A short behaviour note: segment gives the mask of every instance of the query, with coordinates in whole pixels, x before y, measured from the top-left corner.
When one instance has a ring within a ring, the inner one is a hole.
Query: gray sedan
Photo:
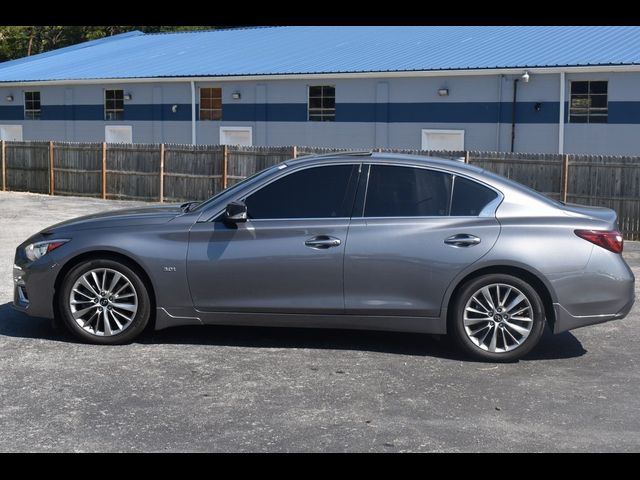
[[[271,167],[200,203],[115,211],[84,217],[54,225],[29,238],[17,248],[14,268],[15,308],[34,316],[57,318],[81,340],[102,344],[119,344],[133,341],[149,324],[158,329],[179,325],[214,324],[369,329],[450,335],[462,350],[476,359],[507,362],[522,357],[537,344],[547,323],[554,333],[625,317],[634,302],[634,276],[621,255],[623,243],[612,209],[562,204],[503,177],[459,162],[412,156],[360,152],[301,158]]]

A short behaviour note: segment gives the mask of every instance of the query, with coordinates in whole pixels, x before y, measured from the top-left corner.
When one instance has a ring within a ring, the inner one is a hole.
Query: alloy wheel
[[[69,296],[69,306],[73,318],[80,327],[91,334],[99,336],[111,336],[119,334],[128,328],[132,323],[138,310],[138,295],[131,281],[123,274],[113,269],[107,268],[95,268],[84,273],[75,281]]]
[[[523,292],[512,285],[501,283],[493,283],[480,288],[470,297],[465,306],[463,320],[465,332],[471,341],[481,349],[493,353],[502,353],[514,350],[521,346],[530,334],[534,324],[534,314],[531,302]]]

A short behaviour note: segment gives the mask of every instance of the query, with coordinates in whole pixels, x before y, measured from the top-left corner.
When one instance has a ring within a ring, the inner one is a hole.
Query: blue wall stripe
[[[0,106],[0,120],[20,120],[24,119],[24,106]]]
[[[501,123],[512,123],[512,104],[507,102],[433,102],[431,103],[340,103],[336,105],[336,122],[443,123],[496,123],[499,117]],[[268,103],[266,104],[224,104],[223,109],[223,121],[233,121],[307,122],[307,103]],[[176,113],[172,112],[172,104],[127,104],[124,111],[124,121],[191,121],[191,104],[179,104]],[[104,105],[42,105],[41,120],[104,121]],[[541,102],[539,111],[535,110],[536,102],[517,102],[516,107],[516,123],[556,124],[559,113],[559,102]],[[625,102],[611,101],[609,105],[609,124],[640,124],[640,102],[629,101]],[[9,121],[18,121],[24,119],[23,105],[0,106],[0,120]],[[568,101],[565,105],[565,122],[569,121]]]

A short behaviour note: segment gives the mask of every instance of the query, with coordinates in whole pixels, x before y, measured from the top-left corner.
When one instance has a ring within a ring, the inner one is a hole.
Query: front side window
[[[310,168],[287,175],[265,186],[245,199],[249,219],[284,219],[337,218],[350,217],[353,204],[357,172],[357,165],[333,165]]]
[[[309,121],[335,121],[335,86],[309,86],[309,94],[308,103],[309,107],[308,112],[308,117]]]
[[[570,112],[570,123],[608,123],[608,81],[572,81],[571,86]]]
[[[372,165],[370,172],[364,211],[364,217],[407,217],[444,216],[448,215],[448,208],[451,191],[451,174],[418,168],[382,165]]]
[[[40,119],[41,115],[41,110],[40,91],[32,91],[30,92],[24,92],[25,119],[32,120]]]
[[[491,202],[497,198],[498,194],[494,191],[478,183],[465,178],[456,176],[454,182],[451,210],[450,213],[451,216],[478,216],[483,209]]]
[[[105,90],[105,120],[109,121],[120,120],[124,120],[124,95],[123,90]]]
[[[200,105],[199,103],[200,120],[222,120],[222,88],[200,88]]]

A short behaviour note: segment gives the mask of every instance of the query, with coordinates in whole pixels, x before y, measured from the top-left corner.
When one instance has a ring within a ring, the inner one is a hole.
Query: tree
[[[135,30],[151,33],[177,31],[188,31],[221,28],[212,26],[80,26],[0,26],[0,62],[32,55],[67,46]]]

